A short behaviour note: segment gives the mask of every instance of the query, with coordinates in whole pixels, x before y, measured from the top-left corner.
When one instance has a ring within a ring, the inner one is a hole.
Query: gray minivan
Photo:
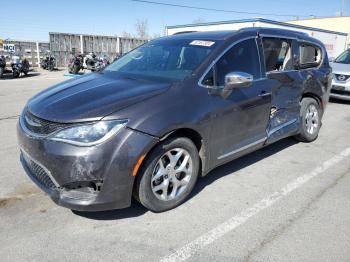
[[[203,176],[216,167],[286,137],[293,136],[301,141],[310,142],[317,138],[322,118],[329,96],[332,76],[325,48],[321,42],[302,33],[278,29],[260,28],[247,28],[236,31],[202,32],[183,33],[153,40],[124,55],[101,72],[88,74],[53,86],[37,94],[29,100],[20,117],[18,128],[18,139],[21,152],[21,162],[28,176],[58,204],[75,210],[94,211],[129,207],[133,196],[147,208],[156,212],[164,211],[175,207],[184,202],[194,187],[198,177]]]

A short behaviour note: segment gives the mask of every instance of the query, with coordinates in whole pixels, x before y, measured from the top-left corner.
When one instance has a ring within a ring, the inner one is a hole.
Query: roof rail
[[[197,31],[180,31],[182,32],[177,32],[172,35],[175,35],[184,34],[188,33],[199,32]]]

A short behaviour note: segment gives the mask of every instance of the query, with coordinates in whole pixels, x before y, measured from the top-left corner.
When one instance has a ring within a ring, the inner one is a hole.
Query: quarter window
[[[300,64],[301,68],[305,69],[306,68],[317,67],[321,62],[321,49],[311,44],[305,43],[301,43],[300,46]]]
[[[202,84],[206,86],[213,86],[215,85],[214,81],[215,83],[214,78],[214,71],[212,67],[210,70],[203,79]]]
[[[295,69],[293,67],[293,61],[291,40],[282,39],[274,38],[263,38],[263,45],[265,64],[266,72],[283,71]]]

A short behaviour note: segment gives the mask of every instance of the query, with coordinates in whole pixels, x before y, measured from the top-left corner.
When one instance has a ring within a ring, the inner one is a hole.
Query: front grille
[[[22,152],[23,159],[32,176],[34,176],[39,183],[46,188],[53,189],[57,188],[54,183],[49,176],[47,171],[40,165],[31,159],[26,153]]]
[[[336,79],[339,81],[345,82],[346,81],[350,78],[350,75],[335,74]]]
[[[63,128],[67,127],[69,124],[58,123],[50,121],[45,120],[37,117],[30,113],[30,112],[26,111],[24,114],[23,121],[26,128],[33,133],[41,135],[47,135],[52,133]]]
[[[350,91],[343,90],[331,89],[331,93],[336,94],[342,95],[346,95],[350,96]]]

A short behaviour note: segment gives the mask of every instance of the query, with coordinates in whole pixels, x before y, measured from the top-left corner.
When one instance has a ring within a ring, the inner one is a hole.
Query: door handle
[[[270,96],[271,94],[271,93],[264,91],[263,91],[257,96],[262,97]]]

